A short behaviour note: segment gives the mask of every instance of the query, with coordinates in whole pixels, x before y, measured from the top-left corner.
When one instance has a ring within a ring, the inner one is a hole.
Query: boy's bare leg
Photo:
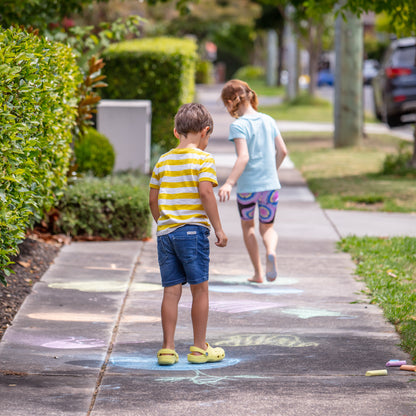
[[[206,333],[208,320],[209,304],[209,300],[208,281],[198,284],[190,286],[193,299],[192,304],[192,309],[191,314],[193,327],[194,339],[194,346],[195,346],[204,350],[206,349]],[[192,353],[196,355],[199,355],[199,353]]]
[[[182,291],[182,284],[172,286],[164,288],[164,292],[163,299],[161,307],[161,315],[163,334],[163,348],[175,350],[174,336],[176,328],[178,312],[178,304],[181,297]]]
[[[266,259],[267,257],[266,266],[266,273],[272,272],[274,266],[274,270],[277,270],[276,252],[277,248],[278,240],[278,235],[275,229],[273,223],[260,223],[259,227],[261,236],[262,236],[263,242],[266,249]],[[274,265],[270,263],[269,258],[270,254],[274,260]]]
[[[244,241],[252,263],[254,268],[255,273],[253,277],[249,281],[260,283],[264,282],[263,281],[263,274],[258,245],[257,238],[255,234],[255,227],[254,220],[241,220]]]

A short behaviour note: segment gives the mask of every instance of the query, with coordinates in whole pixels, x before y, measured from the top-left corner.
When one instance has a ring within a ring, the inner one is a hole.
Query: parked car
[[[372,80],[377,74],[380,66],[378,61],[373,59],[367,59],[369,60],[364,60],[363,65],[363,81],[365,85],[370,85]]]
[[[318,72],[317,83],[317,85],[318,87],[326,85],[331,86],[335,85],[334,84],[334,74],[328,69],[323,69]]]
[[[416,113],[416,38],[404,38],[392,41],[381,63],[379,71],[372,81],[373,89],[375,114],[378,119],[384,121],[391,127],[405,124],[402,120],[402,116],[408,114]]]

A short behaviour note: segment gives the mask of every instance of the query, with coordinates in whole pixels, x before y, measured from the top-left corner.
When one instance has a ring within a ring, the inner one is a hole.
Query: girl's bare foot
[[[263,283],[263,280],[261,276],[257,276],[255,275],[250,279],[248,279],[248,282],[255,283]]]

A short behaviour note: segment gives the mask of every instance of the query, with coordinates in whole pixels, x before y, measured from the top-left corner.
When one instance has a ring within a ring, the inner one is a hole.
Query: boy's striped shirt
[[[218,185],[216,174],[214,157],[212,155],[199,149],[189,148],[191,149],[173,149],[160,157],[153,171],[149,186],[159,190],[158,203],[160,214],[157,224],[157,235],[167,234],[177,228],[186,224],[195,224],[204,226],[210,228],[210,224],[200,199],[198,187],[199,182],[204,181],[210,181],[214,187]]]

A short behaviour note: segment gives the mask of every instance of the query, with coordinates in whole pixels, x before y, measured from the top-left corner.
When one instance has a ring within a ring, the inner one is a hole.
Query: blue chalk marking
[[[224,284],[252,286],[256,284],[251,283],[247,280],[253,276],[249,274],[247,275],[237,275],[239,276],[231,275],[221,275],[212,273],[214,274],[210,274],[210,282],[214,283],[218,283],[220,282]],[[271,282],[264,281],[261,285],[262,287],[279,286],[286,286],[295,285],[298,283],[298,279],[286,277],[278,277],[275,281]]]
[[[294,294],[299,294],[303,292],[303,291],[299,289],[289,288],[281,288],[270,285],[264,288],[257,285],[249,285],[245,286],[241,285],[222,285],[210,284],[210,291],[214,292],[225,293],[240,293],[263,294],[275,295]]]
[[[226,358],[220,362],[200,364],[192,364],[187,361],[186,356],[179,359],[178,363],[170,366],[160,366],[157,362],[156,355],[151,357],[139,356],[129,357],[116,355],[115,357],[110,359],[109,364],[110,367],[119,367],[127,369],[159,371],[186,371],[205,370],[221,368],[232,366],[238,364],[241,360],[232,358]]]

